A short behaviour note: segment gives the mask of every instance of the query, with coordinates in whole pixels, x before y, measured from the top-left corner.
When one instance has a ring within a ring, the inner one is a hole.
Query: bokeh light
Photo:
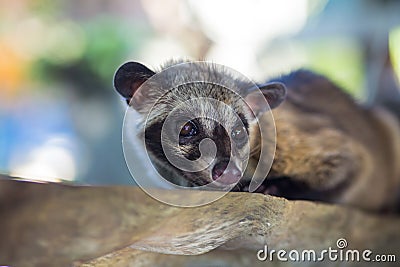
[[[172,58],[206,59],[236,69],[258,83],[298,68],[308,68],[328,76],[361,101],[373,103],[384,84],[379,83],[385,75],[385,59],[389,58],[397,77],[400,78],[400,18],[397,11],[400,5],[398,1],[333,1],[323,0],[243,1],[148,0],[82,1],[17,0],[0,2],[0,172],[36,178],[72,180],[76,182],[110,184],[133,184],[124,161],[121,144],[121,130],[125,104],[113,90],[112,81],[115,70],[124,62],[130,60],[139,61],[156,70],[159,65]],[[388,95],[392,100],[400,96]]]

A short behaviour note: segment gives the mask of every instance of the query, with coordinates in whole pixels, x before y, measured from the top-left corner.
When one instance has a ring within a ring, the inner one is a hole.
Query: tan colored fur
[[[330,82],[321,76],[303,77],[310,74],[300,72],[295,80],[294,84],[288,84],[288,94],[287,99],[283,104],[273,111],[277,132],[277,148],[270,176],[287,176],[294,180],[305,182],[310,188],[327,194],[321,199],[335,202],[344,203],[372,210],[384,210],[392,208],[398,195],[400,184],[400,129],[399,122],[391,115],[382,109],[364,109],[357,105]],[[344,186],[339,190],[335,190],[342,182]],[[330,194],[330,190],[334,190],[334,194]]]
[[[157,73],[159,79],[151,79],[142,85],[141,90],[130,99],[144,80],[156,73],[137,63],[132,63],[120,68],[115,81],[117,89],[139,113],[145,114],[152,109],[148,116],[144,116],[140,127],[144,127],[148,130],[147,143],[149,153],[157,165],[174,183],[188,186],[208,184],[212,178],[210,168],[202,171],[189,173],[173,168],[163,156],[158,133],[163,126],[163,122],[173,109],[180,105],[189,113],[205,119],[197,120],[201,125],[203,138],[211,138],[217,145],[220,152],[217,156],[218,161],[226,158],[231,147],[229,136],[236,121],[227,108],[200,99],[211,98],[230,106],[236,113],[241,113],[248,124],[251,157],[239,190],[246,190],[247,185],[258,163],[270,166],[272,159],[267,157],[260,158],[260,149],[263,147],[275,152],[269,179],[294,182],[294,184],[272,184],[266,181],[257,192],[270,193],[273,188],[281,187],[278,195],[290,197],[294,190],[295,198],[310,199],[347,204],[371,210],[392,210],[399,198],[400,180],[400,123],[391,115],[382,109],[362,107],[327,78],[304,70],[297,71],[272,81],[285,84],[287,88],[286,100],[279,106],[284,97],[276,99],[273,112],[276,129],[276,148],[274,131],[269,112],[256,114],[261,126],[268,134],[263,136],[263,141],[255,123],[256,121],[240,99],[249,96],[253,84],[238,78],[235,73],[214,65],[204,64],[185,64],[177,71]],[[181,154],[186,157],[198,154],[198,143],[190,142],[180,145],[167,138],[164,143],[176,154]],[[216,126],[215,121],[225,122],[227,133],[214,133]],[[161,67],[162,70],[187,61],[172,61]],[[241,147],[237,158],[241,158],[245,153]],[[272,105],[274,98],[268,98],[264,91],[264,96]],[[264,178],[266,174],[254,173],[259,178]],[[249,98],[256,103],[259,98]],[[127,85],[135,85],[133,89]],[[296,188],[301,183],[301,189]],[[142,123],[147,120],[146,126]]]

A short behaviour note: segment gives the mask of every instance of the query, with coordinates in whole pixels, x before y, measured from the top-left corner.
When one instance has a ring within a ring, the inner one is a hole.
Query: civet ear
[[[246,103],[251,107],[256,116],[258,116],[270,109],[278,107],[285,99],[287,90],[285,84],[278,82],[265,83],[267,84],[257,85],[265,99],[262,99],[260,98],[260,94],[254,91],[245,96]],[[268,101],[269,107],[265,104],[265,100]]]
[[[156,73],[154,72],[142,64],[137,62],[128,62],[119,67],[114,76],[114,86],[117,92],[121,95],[126,99],[128,104],[139,87],[148,79]]]

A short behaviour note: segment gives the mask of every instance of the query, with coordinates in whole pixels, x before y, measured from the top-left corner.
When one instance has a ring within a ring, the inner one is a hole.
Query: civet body
[[[157,73],[136,62],[128,62],[119,68],[115,75],[114,84],[117,90],[135,110],[144,116],[152,109],[151,115],[144,118],[141,124],[144,129],[147,149],[157,167],[168,179],[177,184],[187,186],[197,186],[216,181],[222,184],[228,184],[239,181],[234,190],[246,191],[256,164],[268,164],[269,159],[260,158],[261,143],[268,146],[274,139],[269,135],[261,135],[258,126],[270,130],[272,125],[266,118],[268,113],[272,112],[276,129],[276,150],[269,176],[256,192],[275,195],[293,199],[310,199],[338,203],[343,203],[371,210],[386,210],[394,207],[399,198],[400,178],[400,129],[398,121],[389,113],[379,108],[365,108],[359,105],[340,88],[326,78],[306,70],[299,70],[270,81],[258,85],[270,108],[266,108],[252,94],[253,86],[207,63],[190,72],[174,73],[165,77],[167,83],[181,79],[179,75],[194,75],[194,81],[205,75],[214,79],[226,81],[234,86],[242,89],[238,92],[233,92],[224,87],[208,83],[185,84],[167,92],[160,92],[162,86],[145,82]],[[203,138],[211,139],[216,145],[217,151],[216,158],[198,162],[206,167],[199,172],[186,172],[170,164],[164,154],[161,142],[161,130],[164,122],[173,109],[177,104],[198,116],[189,120],[178,121],[176,130],[179,134],[179,145],[166,138],[166,143],[174,152],[194,161],[200,157],[199,144]],[[232,108],[238,116],[234,118],[224,105],[212,105],[207,102],[197,101],[195,105],[189,99],[212,98]],[[250,148],[247,169],[241,164],[246,148]],[[160,71],[183,62],[179,61],[172,61],[162,66]],[[153,98],[164,95],[160,102]],[[135,94],[142,85],[146,85],[144,89]],[[228,164],[231,154],[234,159]]]

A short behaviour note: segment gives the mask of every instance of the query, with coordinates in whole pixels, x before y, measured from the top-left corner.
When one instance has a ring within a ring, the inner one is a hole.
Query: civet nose
[[[229,161],[223,161],[219,162],[213,167],[212,174],[212,179],[222,184],[228,185],[236,183],[241,179],[242,175],[241,171],[238,169],[234,163],[232,163],[228,166]]]

